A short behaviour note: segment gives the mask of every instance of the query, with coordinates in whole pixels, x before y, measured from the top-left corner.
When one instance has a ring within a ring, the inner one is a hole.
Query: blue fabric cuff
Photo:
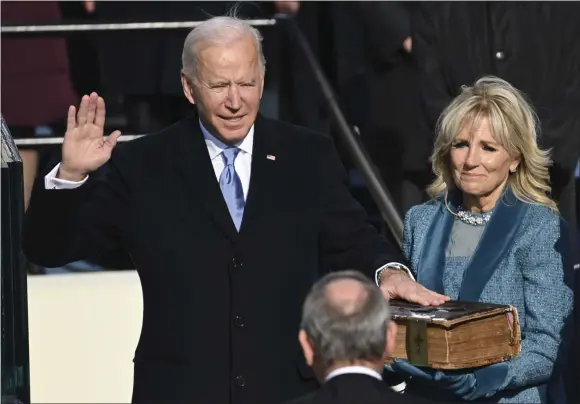
[[[499,363],[485,367],[474,372],[474,374],[476,381],[475,389],[470,393],[463,397],[464,399],[471,400],[477,399],[483,397],[489,397],[495,394],[503,387],[508,373],[508,365],[505,363]]]

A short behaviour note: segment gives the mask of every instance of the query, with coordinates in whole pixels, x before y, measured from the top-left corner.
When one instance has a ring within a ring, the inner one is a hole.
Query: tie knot
[[[224,157],[225,163],[226,166],[231,165],[233,165],[238,154],[240,150],[239,148],[235,147],[229,147],[225,149],[224,149],[222,153]]]

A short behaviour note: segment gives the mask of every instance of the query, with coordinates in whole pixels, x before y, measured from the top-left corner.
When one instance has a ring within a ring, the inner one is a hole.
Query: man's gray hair
[[[235,16],[235,10],[228,16],[220,16],[211,18],[205,21],[192,30],[185,39],[182,55],[182,66],[183,72],[187,78],[192,79],[196,77],[196,71],[198,63],[197,53],[205,47],[227,45],[232,43],[247,36],[251,37],[254,41],[257,52],[259,56],[259,63],[263,75],[265,72],[265,67],[266,63],[262,48],[262,36],[260,32],[246,21]]]
[[[301,327],[306,333],[321,364],[326,368],[337,362],[352,362],[361,360],[374,361],[383,358],[386,345],[386,333],[390,318],[390,311],[389,306],[380,289],[364,275],[357,271],[341,271],[328,274],[315,283],[308,295],[303,306],[302,320]],[[341,280],[353,280],[360,283],[365,293],[358,301],[346,304],[342,304],[329,298],[326,288],[332,283]]]

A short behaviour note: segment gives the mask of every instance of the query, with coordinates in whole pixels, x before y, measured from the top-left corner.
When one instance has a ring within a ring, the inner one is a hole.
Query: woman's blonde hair
[[[455,188],[451,173],[450,162],[450,152],[454,139],[466,125],[477,125],[483,118],[488,120],[494,137],[507,151],[510,155],[520,160],[515,172],[508,177],[507,185],[518,199],[524,202],[546,206],[558,213],[557,205],[549,196],[551,191],[548,168],[552,164],[548,151],[541,150],[536,143],[539,129],[538,120],[531,105],[527,102],[523,94],[506,81],[496,77],[486,76],[477,80],[473,86],[463,86],[460,94],[448,105],[439,118],[436,127],[436,138],[431,159],[432,167],[437,179],[426,189],[430,196],[447,198],[448,190]]]

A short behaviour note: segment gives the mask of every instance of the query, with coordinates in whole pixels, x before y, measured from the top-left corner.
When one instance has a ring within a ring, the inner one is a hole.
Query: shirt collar
[[[224,149],[230,147],[214,136],[205,128],[203,124],[199,120],[199,124],[207,146],[211,160],[213,160],[221,154]],[[252,125],[246,137],[242,141],[235,145],[237,147],[243,152],[247,153],[251,155],[252,154],[254,133],[254,125]]]
[[[330,379],[340,375],[347,374],[364,374],[375,378],[382,381],[382,376],[377,372],[369,367],[359,366],[346,366],[334,370],[326,377],[325,381],[329,381]]]

